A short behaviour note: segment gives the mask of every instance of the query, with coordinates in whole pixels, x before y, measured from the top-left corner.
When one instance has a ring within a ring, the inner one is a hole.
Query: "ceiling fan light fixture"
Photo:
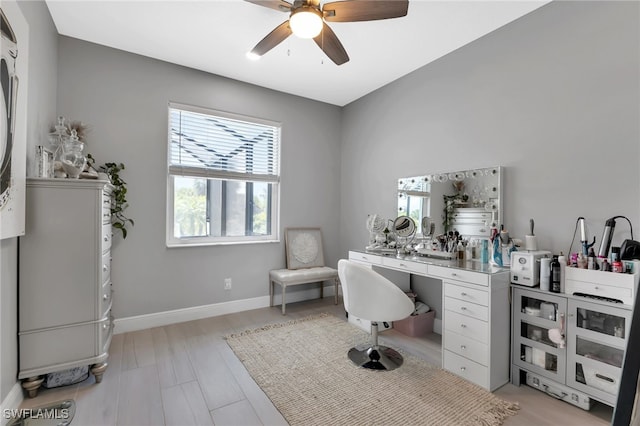
[[[289,20],[289,24],[292,32],[298,37],[307,39],[316,37],[322,31],[323,25],[322,15],[320,11],[313,7],[307,6],[302,6],[292,12]]]
[[[254,51],[250,51],[246,53],[246,57],[250,60],[255,61],[259,60],[261,57],[261,55],[259,55],[253,52]]]

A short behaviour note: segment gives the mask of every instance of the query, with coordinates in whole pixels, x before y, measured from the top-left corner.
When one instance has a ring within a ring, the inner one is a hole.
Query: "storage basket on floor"
[[[435,316],[435,311],[432,310],[428,312],[410,316],[408,318],[398,321],[394,321],[393,324],[394,329],[395,329],[403,334],[414,337],[423,336],[433,332],[433,328]]]

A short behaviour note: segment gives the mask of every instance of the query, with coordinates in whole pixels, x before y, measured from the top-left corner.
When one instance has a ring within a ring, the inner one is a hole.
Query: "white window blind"
[[[274,182],[279,182],[279,173],[280,125],[272,122],[175,104],[169,104],[170,143],[169,162],[169,174],[176,175],[223,179]]]

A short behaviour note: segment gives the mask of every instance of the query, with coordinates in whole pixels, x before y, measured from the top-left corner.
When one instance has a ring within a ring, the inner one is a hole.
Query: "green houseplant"
[[[119,229],[122,233],[123,238],[127,238],[128,226],[134,226],[134,220],[126,216],[124,212],[128,206],[127,197],[127,183],[120,177],[120,172],[125,169],[124,163],[117,163],[109,162],[99,167],[99,171],[106,173],[109,177],[110,181],[114,188],[112,195],[113,198],[111,206],[111,221],[114,228]],[[87,156],[87,162],[93,167],[95,160],[89,153]]]

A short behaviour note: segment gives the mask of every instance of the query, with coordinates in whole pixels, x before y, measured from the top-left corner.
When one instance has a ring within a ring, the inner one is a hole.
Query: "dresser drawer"
[[[98,324],[98,334],[99,338],[98,340],[99,344],[98,351],[97,355],[108,352],[109,347],[113,331],[113,318],[110,311],[106,315]]]
[[[354,261],[361,262],[378,265],[382,263],[382,257],[376,255],[363,253],[359,252],[351,251],[349,253],[349,259]]]
[[[484,211],[485,212],[467,212],[463,213],[459,212],[454,212],[452,216],[452,223],[488,223],[492,221],[493,217],[492,213]]]
[[[111,258],[111,253],[112,252],[108,251],[102,255],[101,272],[102,279],[101,282],[103,285],[108,282],[110,281]]]
[[[488,312],[488,307],[471,303],[461,300],[449,297],[445,297],[445,303],[444,310],[454,312],[467,316],[484,321],[488,321],[489,317]]]
[[[112,301],[113,289],[111,282],[109,282],[102,286],[99,295],[99,304],[100,308],[99,310],[100,318],[107,316],[107,311],[110,311]]]
[[[427,275],[427,265],[422,263],[402,260],[401,259],[387,258],[386,257],[382,259],[382,265],[395,269],[417,274],[422,275]]]
[[[103,193],[102,202],[102,222],[106,224],[111,222],[111,199],[108,195]]]
[[[447,282],[444,282],[444,292],[446,296],[485,306],[488,306],[489,294],[485,289],[476,289]]]
[[[454,332],[447,332],[444,341],[444,349],[448,350],[483,365],[488,366],[489,364],[489,354],[488,345],[469,338]]]
[[[112,244],[112,227],[110,223],[108,224],[104,224],[102,227],[102,240],[101,238],[102,246],[102,251],[103,253],[109,250]]]
[[[429,275],[435,276],[444,279],[463,281],[471,284],[475,284],[484,286],[488,286],[489,282],[489,278],[487,274],[452,268],[434,265],[429,265]]]
[[[489,389],[488,378],[488,369],[487,367],[447,350],[443,350],[443,356],[444,360],[443,364],[445,369],[478,385],[486,389]]]
[[[490,237],[491,225],[489,224],[482,224],[464,223],[462,224],[453,222],[451,225],[453,229],[457,231],[462,235],[472,235],[478,237]]]
[[[444,326],[447,331],[452,331],[480,342],[483,343],[488,343],[488,323],[477,319],[473,318],[445,309],[444,314]]]

